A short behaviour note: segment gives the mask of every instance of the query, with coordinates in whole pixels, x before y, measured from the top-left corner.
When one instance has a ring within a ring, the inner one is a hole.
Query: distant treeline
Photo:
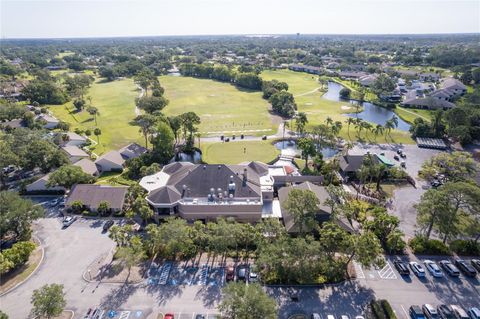
[[[254,90],[262,90],[262,79],[256,74],[252,72],[245,73],[236,71],[225,66],[215,66],[203,64],[185,63],[179,66],[180,73],[185,76],[218,80],[219,81],[233,83],[239,87]]]
[[[205,64],[185,63],[179,66],[180,73],[184,76],[189,76],[199,78],[211,79],[223,82],[232,83],[239,87],[263,92],[263,98],[269,101],[272,105],[272,109],[280,115],[286,117],[292,117],[297,109],[293,95],[288,92],[288,84],[284,82],[280,82],[276,80],[268,81],[262,80],[260,76],[252,72],[240,72],[225,66],[214,66]]]

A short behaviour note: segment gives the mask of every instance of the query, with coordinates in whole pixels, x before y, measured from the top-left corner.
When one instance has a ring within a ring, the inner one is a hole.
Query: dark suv
[[[237,279],[238,281],[242,281],[246,282],[248,277],[248,266],[239,266],[237,269]]]
[[[456,319],[452,310],[448,305],[442,304],[437,307],[437,311],[439,315],[442,319]]]
[[[412,319],[425,319],[425,316],[420,306],[416,305],[412,305],[409,309],[409,313]]]
[[[405,263],[401,261],[397,260],[398,261],[394,261],[394,265],[397,270],[400,274],[401,275],[410,275],[410,271]]]
[[[463,259],[456,258],[455,261],[455,265],[467,276],[471,277],[475,277],[477,273],[475,269]]]
[[[440,266],[451,276],[453,277],[457,277],[461,274],[460,273],[457,267],[453,265],[450,261],[446,260],[443,260],[439,262]]]

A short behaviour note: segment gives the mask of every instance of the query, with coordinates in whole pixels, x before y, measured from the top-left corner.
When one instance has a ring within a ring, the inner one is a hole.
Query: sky
[[[57,38],[137,36],[188,35],[244,34],[362,34],[480,33],[480,0],[289,0],[103,0],[0,0],[0,38]]]

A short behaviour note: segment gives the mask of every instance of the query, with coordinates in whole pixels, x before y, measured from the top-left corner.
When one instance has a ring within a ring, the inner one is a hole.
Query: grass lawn
[[[442,76],[451,76],[454,74],[451,70],[439,67],[431,66],[394,66],[393,68],[397,70],[410,70],[423,73],[433,72],[437,72],[437,71],[441,72]]]
[[[290,86],[288,91],[294,95],[304,94],[304,93],[312,91],[320,87],[320,83],[318,81],[318,76],[302,72],[296,72],[284,69],[280,70],[267,70],[262,72],[261,75],[262,79],[267,80],[271,80],[275,79],[279,81],[285,82]]]
[[[64,51],[66,52],[61,52],[56,55],[56,57],[61,58],[62,58],[66,56],[70,56],[75,54],[74,52],[68,51]]]
[[[269,111],[269,103],[262,98],[262,92],[241,90],[231,84],[205,79],[199,79],[190,77],[170,76],[163,76],[159,78],[161,84],[165,89],[165,95],[171,103],[162,111],[167,115],[177,115],[191,111],[195,112],[201,119],[199,130],[202,135],[219,135],[223,132],[228,133],[237,132],[235,133],[246,132],[250,135],[266,135],[273,134],[278,126],[278,119],[276,125]]]
[[[430,121],[434,112],[429,110],[405,108],[397,106],[395,109],[395,113],[401,118],[405,121],[411,123],[418,117],[420,117],[428,121]]]
[[[411,138],[409,132],[397,130],[393,130],[390,136],[379,136],[376,138],[371,134],[365,134],[364,130],[359,137],[352,125],[348,133],[346,122],[347,117],[344,113],[352,113],[356,111],[349,103],[332,101],[322,98],[323,92],[313,92],[311,93],[295,97],[299,112],[306,112],[308,120],[307,129],[311,129],[314,126],[325,122],[326,118],[329,117],[336,121],[340,121],[344,124],[339,136],[345,139],[355,141],[359,140],[374,143],[402,143],[413,144],[414,142]],[[261,74],[263,79],[276,79],[280,81],[286,81],[289,85],[289,91],[296,95],[311,91],[319,85],[315,77],[313,80],[311,75],[305,73],[286,70],[277,70],[275,71],[266,71]],[[346,110],[345,106],[350,107]]]
[[[92,139],[97,140],[93,134],[93,130],[96,126],[101,129],[102,133],[99,138],[99,144],[93,150],[98,156],[112,149],[118,149],[132,142],[138,142],[143,145],[143,139],[136,126],[129,124],[135,117],[135,104],[134,100],[138,96],[138,92],[131,78],[110,82],[103,82],[98,80],[92,85],[88,93],[92,98],[92,104],[98,108],[100,113],[97,117],[97,126],[92,116],[88,112],[84,111],[77,113],[71,102],[61,105],[50,106],[49,108],[57,118],[71,124],[72,132],[75,128],[88,129],[92,130]]]
[[[259,161],[267,163],[275,159],[280,152],[280,151],[273,146],[270,141],[241,141],[237,142],[230,142],[226,143],[222,142],[214,143],[204,143],[201,146],[202,154],[202,158],[204,162],[212,164],[237,164],[249,161]]]

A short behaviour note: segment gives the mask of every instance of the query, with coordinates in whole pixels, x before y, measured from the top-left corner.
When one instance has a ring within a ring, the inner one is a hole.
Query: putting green
[[[232,142],[204,143],[201,146],[202,154],[202,158],[206,163],[215,164],[237,164],[250,161],[260,161],[266,163],[270,162],[276,158],[281,152],[271,144],[271,141],[240,141],[238,142]]]

